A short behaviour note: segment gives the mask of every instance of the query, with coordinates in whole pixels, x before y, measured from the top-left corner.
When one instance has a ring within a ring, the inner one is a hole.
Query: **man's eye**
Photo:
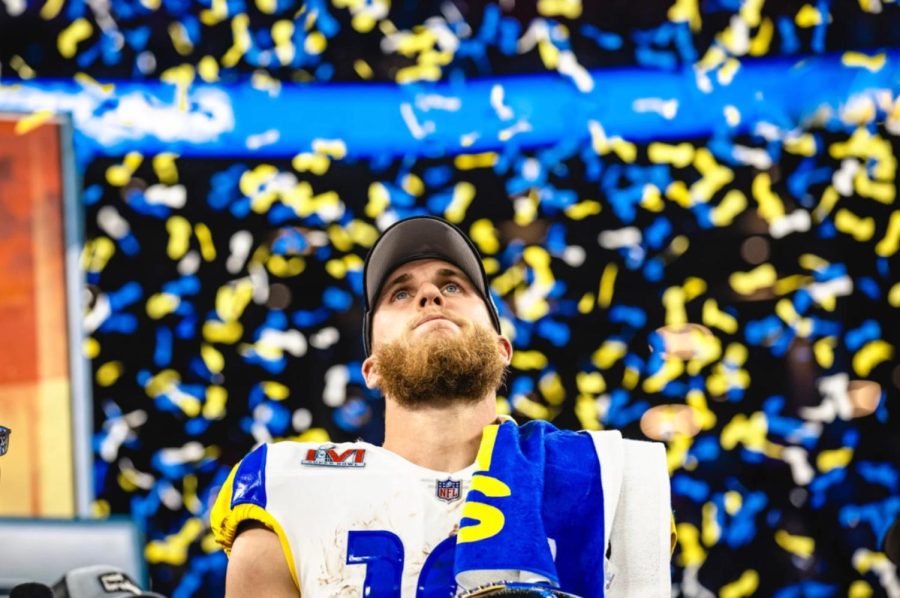
[[[449,283],[444,286],[444,290],[447,292],[452,293],[457,293],[461,292],[461,288],[455,283]]]
[[[395,292],[391,297],[391,301],[402,300],[408,297],[410,295],[405,289],[401,289]]]

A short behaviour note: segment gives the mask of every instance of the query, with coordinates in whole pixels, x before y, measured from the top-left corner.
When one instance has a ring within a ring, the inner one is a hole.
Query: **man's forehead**
[[[408,280],[418,275],[420,276],[439,275],[449,276],[453,275],[461,277],[468,281],[469,279],[461,269],[455,265],[447,261],[434,258],[426,258],[428,259],[415,260],[402,265],[391,272],[386,278],[386,282],[385,287],[395,282],[400,279]]]

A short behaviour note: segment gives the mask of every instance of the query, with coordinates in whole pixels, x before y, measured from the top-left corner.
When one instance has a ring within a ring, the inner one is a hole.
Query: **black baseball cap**
[[[363,279],[365,310],[363,325],[364,346],[367,355],[371,353],[372,341],[371,336],[374,307],[387,277],[399,267],[409,262],[426,259],[440,259],[455,265],[468,277],[484,301],[496,331],[501,331],[498,311],[491,297],[487,278],[479,251],[465,233],[450,222],[435,216],[415,216],[395,222],[383,232],[370,250],[365,261]]]

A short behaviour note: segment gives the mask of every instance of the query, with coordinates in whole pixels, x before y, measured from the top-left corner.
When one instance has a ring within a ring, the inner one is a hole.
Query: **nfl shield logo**
[[[444,481],[436,480],[436,495],[438,499],[448,502],[454,501],[460,498],[461,481],[455,481],[449,478]]]

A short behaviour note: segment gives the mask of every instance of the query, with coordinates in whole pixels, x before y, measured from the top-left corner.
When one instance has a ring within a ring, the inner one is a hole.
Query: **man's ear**
[[[363,362],[361,368],[361,372],[365,381],[367,388],[372,389],[380,388],[381,378],[377,370],[377,362],[373,356],[368,356]]]
[[[510,364],[513,352],[513,348],[510,340],[506,337],[502,335],[498,335],[498,341],[499,347],[501,354],[504,358],[506,365]]]

